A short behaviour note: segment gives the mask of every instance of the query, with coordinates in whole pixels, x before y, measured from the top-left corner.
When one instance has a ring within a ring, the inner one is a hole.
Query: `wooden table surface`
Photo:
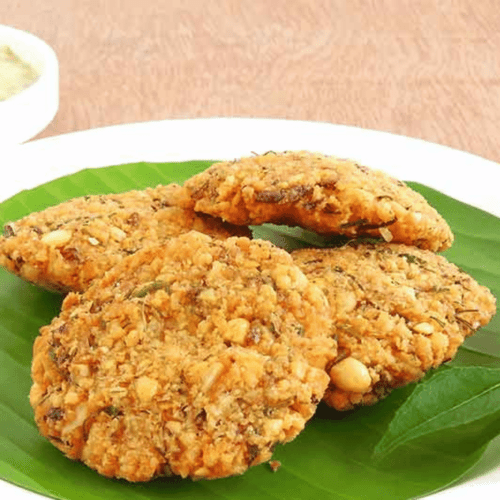
[[[38,138],[113,124],[163,119],[222,116],[267,117],[333,122],[393,132],[448,145],[500,162],[500,11],[497,0],[166,0],[12,0],[0,2],[0,23],[30,31],[46,40],[56,50],[60,63],[60,108],[54,121]]]

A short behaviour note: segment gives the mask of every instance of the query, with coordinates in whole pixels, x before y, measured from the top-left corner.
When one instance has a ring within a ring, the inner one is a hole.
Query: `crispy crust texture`
[[[361,362],[369,371],[368,386],[358,392],[344,390],[335,385],[333,376],[324,398],[329,405],[339,410],[347,410],[359,405],[371,405],[387,395],[392,389],[418,380],[429,370],[451,359],[465,338],[490,321],[496,310],[495,299],[489,290],[442,257],[424,250],[397,244],[383,244],[373,245],[352,244],[336,249],[307,249],[294,251],[292,255],[295,262],[309,279],[323,290],[328,298],[334,323],[332,334],[338,340],[338,370],[328,371],[336,376],[342,372],[341,361],[353,357],[356,361],[344,362],[345,368],[349,369],[348,365],[359,367]]]
[[[216,478],[243,473],[248,467],[270,460],[275,444],[291,441],[303,428],[323,396],[329,380],[324,368],[336,355],[335,343],[330,336],[331,323],[327,299],[318,287],[309,283],[289,254],[266,241],[235,237],[220,241],[194,231],[169,240],[165,245],[141,250],[125,259],[82,294],[69,294],[64,301],[61,314],[41,330],[41,335],[35,340],[30,399],[40,432],[69,457],[80,460],[104,475],[142,482],[163,474],[197,478]]]
[[[16,222],[7,224],[4,229],[4,236],[0,237],[0,264],[11,272],[31,282],[51,290],[62,292],[75,291],[84,291],[94,279],[100,277],[114,265],[140,248],[163,241],[173,236],[195,230],[220,238],[250,235],[248,228],[231,225],[213,217],[194,213],[192,209],[180,207],[186,205],[184,189],[174,184],[138,191],[134,191],[118,194],[80,197],[28,216]]]
[[[258,225],[267,222],[300,226],[321,234],[343,234],[350,237],[366,235],[383,238],[387,241],[400,242],[439,252],[451,246],[454,236],[445,220],[427,202],[424,198],[403,183],[382,172],[369,169],[352,161],[301,151],[278,154],[273,152],[229,162],[217,163],[184,183],[195,203],[194,207],[196,211],[220,217],[234,224]]]

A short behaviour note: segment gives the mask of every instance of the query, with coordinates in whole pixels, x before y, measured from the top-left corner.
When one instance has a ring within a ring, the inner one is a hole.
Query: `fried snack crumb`
[[[277,472],[281,466],[282,465],[280,461],[274,460],[273,460],[269,462],[269,465],[272,472]]]

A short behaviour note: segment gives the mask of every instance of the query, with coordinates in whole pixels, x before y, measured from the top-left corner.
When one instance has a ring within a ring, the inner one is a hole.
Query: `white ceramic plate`
[[[197,159],[231,159],[257,152],[306,149],[351,158],[405,180],[417,181],[500,217],[500,198],[498,194],[500,183],[500,165],[467,153],[423,141],[385,133],[332,124],[268,119],[214,118],[209,119],[163,121],[123,125],[74,133],[35,141],[3,152],[3,181],[0,185],[0,202],[23,189],[28,189],[58,177],[89,167],[98,167],[140,161],[179,161]],[[438,500],[468,499],[474,496],[484,499],[500,499],[500,472],[498,455],[500,440],[497,439],[486,452],[483,462],[467,477],[469,481],[426,498]],[[29,500],[40,496],[0,481],[0,497],[15,500]],[[496,470],[484,471],[486,463],[494,463]]]

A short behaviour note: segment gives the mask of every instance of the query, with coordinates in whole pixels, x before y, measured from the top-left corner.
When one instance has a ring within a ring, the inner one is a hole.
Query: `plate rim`
[[[211,117],[203,118],[148,121],[120,124],[67,133],[31,141],[8,149],[6,153],[12,164],[19,168],[34,160],[45,160],[59,148],[65,148],[76,152],[75,157],[71,159],[73,170],[61,171],[50,165],[45,164],[50,177],[42,177],[39,172],[27,172],[24,181],[31,185],[18,184],[18,188],[9,195],[78,170],[86,166],[95,167],[140,161],[138,155],[142,143],[148,144],[150,151],[141,154],[144,161],[160,161],[159,156],[165,161],[182,161],[192,159],[229,159],[251,154],[252,148],[248,146],[254,137],[242,137],[235,132],[249,129],[258,141],[271,145],[275,137],[286,147],[273,149],[299,149],[322,150],[328,136],[342,139],[326,154],[333,154],[338,150],[348,152],[347,156],[373,167],[387,171],[392,175],[409,169],[413,164],[414,170],[408,180],[419,181],[448,195],[500,217],[500,207],[492,186],[500,182],[500,164],[477,155],[418,138],[348,125],[276,118]],[[154,135],[154,130],[161,131],[173,138],[170,143],[159,144]],[[288,147],[292,144],[282,137],[285,131],[296,142],[300,131],[304,131],[298,148]],[[96,162],[96,156],[83,144],[99,144],[102,161]],[[195,130],[198,134],[196,141],[187,147],[185,139],[189,130]],[[230,132],[232,145],[222,142],[221,137]],[[5,190],[0,187],[0,201],[7,198]],[[228,155],[216,154],[228,148],[232,153]],[[360,140],[365,141],[361,150],[357,145]],[[483,187],[480,195],[473,187]],[[488,178],[491,182],[481,183],[481,178]],[[425,175],[425,181],[418,179],[421,175]],[[434,168],[433,162],[443,168]],[[300,147],[309,144],[317,147]],[[192,147],[193,153],[186,154]],[[111,142],[113,147],[105,148]]]

